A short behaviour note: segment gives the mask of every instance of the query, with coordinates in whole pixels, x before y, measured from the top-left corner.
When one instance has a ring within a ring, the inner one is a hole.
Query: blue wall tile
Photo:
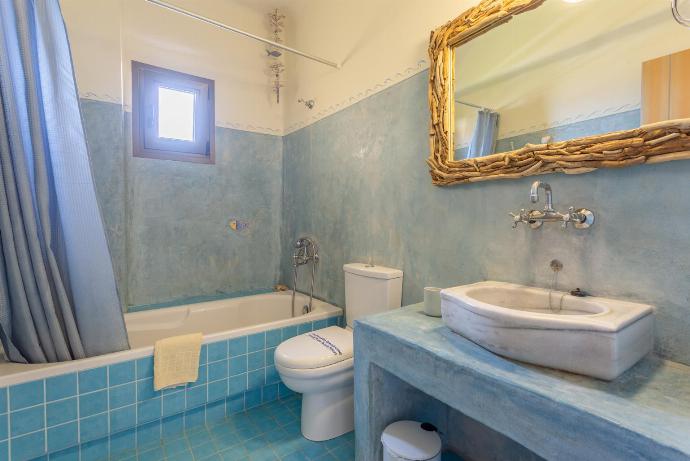
[[[340,324],[340,318],[339,316],[337,317],[329,317],[327,320],[327,326],[336,326]]]
[[[79,448],[78,446],[56,452],[50,454],[50,461],[79,461],[80,454],[79,452]]]
[[[265,349],[265,332],[253,334],[248,336],[247,341],[248,352],[253,352]]]
[[[91,441],[80,446],[80,457],[81,461],[101,461],[107,457],[108,453],[109,446],[109,442],[107,438],[104,439]]]
[[[298,325],[292,325],[294,326],[289,326],[282,328],[282,341],[284,341],[298,335]]]
[[[210,402],[216,401],[222,399],[224,400],[227,395],[228,391],[228,382],[227,378],[217,381],[208,384],[208,396],[207,401]]]
[[[282,340],[282,333],[281,329],[276,329],[274,330],[270,330],[266,332],[266,347],[274,347],[278,345]]]
[[[208,368],[208,378],[207,378],[209,382],[228,377],[228,360],[223,360],[221,361],[209,363]]]
[[[70,373],[70,374],[47,378],[45,382],[46,400],[51,401],[74,396],[77,394],[77,373]]]
[[[242,394],[239,396],[231,396],[226,399],[226,415],[230,415],[244,410],[244,395]]]
[[[108,390],[102,390],[95,392],[79,396],[79,413],[81,418],[104,412],[108,410]]]
[[[236,396],[244,393],[247,388],[247,373],[234,376],[229,378],[229,396]]]
[[[191,386],[195,386],[199,385],[204,384],[207,382],[208,378],[208,365],[204,365],[199,367],[197,382],[196,380],[195,382],[190,384]]]
[[[260,351],[248,354],[247,361],[248,370],[251,371],[256,370],[265,366],[265,350]]]
[[[108,414],[104,413],[86,418],[80,420],[80,441],[83,442],[95,440],[103,437],[108,434]]]
[[[241,355],[239,356],[233,357],[229,359],[229,376],[237,375],[242,373],[246,373],[247,369],[247,355]]]
[[[265,362],[267,366],[274,365],[275,350],[276,348],[265,349]]]
[[[156,398],[141,402],[137,403],[137,418],[138,424],[149,422],[155,420],[160,419],[162,415],[161,408],[161,397]]]
[[[25,461],[33,459],[43,454],[44,454],[45,442],[45,431],[40,431],[20,437],[12,440],[12,461]]]
[[[142,401],[158,397],[162,393],[159,391],[155,391],[153,385],[153,378],[148,378],[141,380],[137,381],[137,401]]]
[[[278,384],[273,384],[271,385],[267,385],[262,388],[262,403],[266,403],[274,401],[278,399],[279,388]]]
[[[321,319],[323,320],[320,320],[313,322],[313,330],[317,330],[325,328],[328,326],[328,321],[325,319]]]
[[[278,372],[277,371],[275,366],[268,366],[265,370],[265,384],[276,384],[280,382],[280,377]]]
[[[79,394],[86,393],[102,389],[107,387],[107,367],[102,367],[94,369],[79,372],[78,378],[79,386]]]
[[[224,398],[223,400],[211,403],[206,406],[206,423],[208,424],[221,421],[225,419],[226,414],[225,403]]]
[[[49,403],[46,407],[46,413],[47,425],[51,426],[77,419],[78,413],[78,405],[76,397],[66,399]]]
[[[36,431],[44,428],[44,406],[36,406],[29,408],[12,412],[10,415],[10,429],[11,437],[14,437]]]
[[[141,358],[136,360],[136,376],[138,380],[144,378],[148,378],[153,377],[153,369],[154,367],[153,356]]]
[[[161,424],[158,420],[158,422],[154,422],[143,425],[137,428],[137,443],[139,447],[144,447],[151,444],[160,442],[161,432]]]
[[[279,396],[281,399],[290,397],[291,396],[295,394],[294,391],[290,390],[285,384],[281,382],[279,385]]]
[[[208,356],[207,361],[209,363],[220,360],[226,359],[228,356],[228,345],[227,341],[220,341],[208,344]]]
[[[185,397],[186,395],[184,390],[164,395],[163,398],[163,416],[168,416],[183,412],[185,409]]]
[[[8,415],[6,414],[2,414],[4,415],[0,415],[0,440],[4,440],[8,438],[9,434],[8,423]]]
[[[137,423],[137,415],[136,411],[137,409],[135,405],[131,405],[113,410],[109,414],[110,418],[110,432],[113,433],[135,427]]]
[[[198,407],[206,403],[207,393],[207,385],[195,386],[197,387],[188,388],[186,392],[186,409],[192,409]]]
[[[312,331],[312,323],[310,322],[306,323],[303,323],[299,325],[298,326],[298,334],[303,334]]]
[[[174,436],[181,433],[184,429],[184,415],[181,413],[163,419],[162,424],[162,436],[165,438]],[[169,446],[166,446],[166,453],[173,456],[174,452],[169,451]]]
[[[17,385],[9,387],[10,401],[10,406],[11,410],[16,410],[43,403],[44,399],[44,381],[40,380]]]
[[[265,378],[265,374],[263,369],[253,371],[249,372],[247,376],[247,388],[251,390],[252,389],[262,386],[264,383]]]
[[[115,434],[110,437],[110,442],[111,460],[114,454],[115,459],[124,459],[136,453],[136,430],[130,429],[125,431]]]
[[[245,406],[247,409],[255,407],[261,404],[262,393],[260,388],[258,389],[250,390],[245,393]]]
[[[72,447],[78,444],[78,426],[77,422],[73,422],[49,428],[47,432],[48,442],[48,451],[53,452]]]
[[[8,410],[7,400],[8,388],[0,388],[0,413],[6,413]]]
[[[117,408],[135,403],[137,400],[137,394],[136,383],[132,382],[125,384],[109,388],[109,402],[111,409]]]
[[[199,361],[200,365],[205,365],[208,361],[208,344],[203,344],[201,347]]]
[[[115,386],[133,381],[136,379],[136,362],[134,360],[111,365],[110,365],[108,369],[109,386]]]
[[[245,336],[244,336],[228,340],[229,356],[233,357],[247,353],[247,342],[248,338]]]

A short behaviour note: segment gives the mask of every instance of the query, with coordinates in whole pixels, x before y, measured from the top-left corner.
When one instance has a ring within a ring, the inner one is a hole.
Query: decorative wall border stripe
[[[283,129],[254,124],[243,123],[230,120],[216,120],[216,126],[219,127],[279,136],[285,136],[306,127],[357,103],[428,69],[429,64],[427,59],[420,57],[415,63],[373,85],[319,111],[291,124]],[[121,104],[126,112],[131,112],[131,106],[123,103],[122,98],[103,93],[85,92],[80,92],[80,98],[112,103]]]
[[[367,98],[409,78],[427,69],[428,67],[428,61],[422,58],[418,60],[416,64],[394,74],[380,82],[355,94],[344,99],[338,103],[329,106],[312,115],[297,122],[293,123],[286,127],[284,135],[287,135],[306,127],[318,121],[357,103]]]

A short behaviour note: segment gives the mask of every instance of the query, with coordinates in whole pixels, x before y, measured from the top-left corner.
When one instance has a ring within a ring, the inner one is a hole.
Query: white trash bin
[[[405,420],[393,423],[386,427],[381,437],[381,441],[383,445],[383,461],[441,461],[441,453],[442,443],[437,431],[431,424],[424,424],[414,421],[410,421]]]

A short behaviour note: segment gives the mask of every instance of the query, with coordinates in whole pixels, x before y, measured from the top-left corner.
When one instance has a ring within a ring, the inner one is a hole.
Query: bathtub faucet
[[[312,237],[301,237],[295,243],[293,255],[293,278],[292,301],[292,315],[295,316],[295,299],[297,284],[297,274],[299,266],[308,264],[311,260],[312,264],[311,284],[309,303],[302,308],[302,315],[312,311],[316,267],[319,261],[318,246]]]

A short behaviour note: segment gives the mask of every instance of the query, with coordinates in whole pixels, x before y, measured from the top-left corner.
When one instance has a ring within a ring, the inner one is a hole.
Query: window
[[[133,152],[134,156],[202,163],[214,163],[214,130],[215,126],[214,113],[214,81],[133,61],[132,66],[132,114]]]

